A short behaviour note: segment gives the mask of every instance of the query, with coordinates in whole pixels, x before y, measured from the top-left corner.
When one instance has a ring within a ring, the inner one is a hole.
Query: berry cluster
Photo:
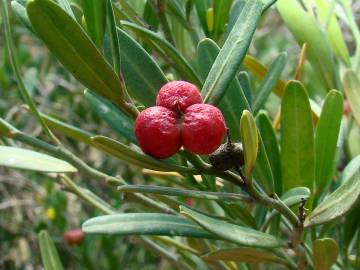
[[[144,152],[156,158],[166,158],[175,154],[182,146],[191,153],[205,155],[210,154],[220,146],[226,133],[226,127],[224,119],[220,110],[213,106],[208,104],[203,104],[202,98],[198,89],[195,85],[184,81],[173,81],[164,85],[160,90],[157,96],[156,102],[156,106],[148,108],[141,112],[137,118],[135,124],[135,132],[139,145]]]

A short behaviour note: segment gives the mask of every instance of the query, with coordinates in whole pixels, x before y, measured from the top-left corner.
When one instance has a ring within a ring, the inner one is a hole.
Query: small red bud
[[[185,204],[187,204],[189,206],[193,206],[194,204],[194,202],[192,198],[186,198],[185,200]]]
[[[85,237],[85,233],[80,229],[75,229],[73,230],[69,230],[64,233],[64,239],[67,244],[71,246],[79,245],[83,240]]]

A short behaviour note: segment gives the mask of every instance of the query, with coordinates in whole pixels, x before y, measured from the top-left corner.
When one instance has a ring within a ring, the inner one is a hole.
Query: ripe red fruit
[[[182,142],[184,147],[189,151],[195,154],[210,154],[216,150],[221,144],[227,131],[224,119],[220,110],[212,105],[206,104],[195,104],[185,109],[183,122],[181,131],[182,135]]]
[[[85,233],[80,229],[75,229],[73,230],[69,230],[64,233],[64,239],[67,244],[71,246],[77,245],[81,243],[85,237]]]
[[[156,105],[165,107],[172,110],[176,112],[180,108],[182,112],[188,107],[194,104],[203,103],[202,98],[199,89],[194,85],[188,82],[184,81],[172,81],[162,86],[158,93],[156,101]]]
[[[177,115],[176,113],[164,107],[158,106],[148,108],[140,113],[135,122],[135,134],[140,147],[146,153],[156,158],[166,158],[175,154],[181,148],[181,136],[180,127],[178,126]]]

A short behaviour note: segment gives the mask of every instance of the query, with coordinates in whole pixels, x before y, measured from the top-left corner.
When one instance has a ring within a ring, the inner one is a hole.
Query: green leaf
[[[214,21],[213,34],[216,38],[220,36],[224,33],[230,9],[233,1],[231,0],[223,0],[221,1],[214,1],[213,7],[214,11]]]
[[[360,194],[360,172],[359,170],[354,174],[352,175],[350,179],[345,179],[341,186],[323,200],[306,219],[304,225],[306,227],[313,226],[329,222],[342,216],[346,214],[355,204],[359,202]]]
[[[208,36],[209,32],[207,25],[207,12],[208,10],[211,6],[211,0],[194,0],[195,4],[195,6],[200,23],[206,36]]]
[[[247,181],[251,182],[252,177],[252,173],[254,168],[257,157],[258,149],[258,132],[255,121],[252,115],[248,110],[244,110],[241,118],[240,125],[241,140],[243,144],[244,152],[244,159],[245,163],[244,165],[245,177]]]
[[[269,196],[273,196],[274,194],[274,182],[273,175],[271,167],[268,156],[267,155],[264,143],[258,132],[259,143],[258,141],[258,151],[255,164],[254,171],[253,173],[254,177],[261,186],[266,192]]]
[[[54,172],[58,173],[67,172],[77,172],[77,169],[68,163],[62,160],[40,153],[30,150],[18,148],[16,147],[0,146],[0,166],[27,170],[31,170],[41,172]]]
[[[299,203],[304,199],[307,200],[309,197],[311,193],[310,189],[306,187],[295,187],[286,192],[282,197],[281,195],[281,201],[282,199],[283,203],[290,207]]]
[[[14,46],[11,29],[9,16],[7,7],[8,5],[7,1],[3,0],[2,4],[0,7],[0,13],[4,21],[4,29],[5,43],[11,66],[15,75],[17,82],[19,91],[24,101],[29,107],[30,110],[37,120],[42,127],[45,133],[50,139],[56,143],[58,143],[58,141],[54,136],[45,123],[41,118],[38,110],[33,100],[29,91],[25,85],[21,71],[16,54],[16,47]]]
[[[14,127],[13,127],[7,123],[4,119],[0,118],[0,137],[5,136],[5,137],[9,137],[11,136],[11,132],[14,131]]]
[[[29,30],[32,32],[34,32],[34,31],[30,22],[28,16],[26,12],[26,8],[17,1],[13,0],[15,1],[11,1],[11,6],[13,11],[19,19],[22,24]]]
[[[172,64],[172,67],[177,70],[183,79],[191,82],[199,86],[203,84],[193,68],[190,64],[180,53],[176,48],[158,34],[145,28],[135,24],[125,21],[121,21],[122,25],[130,29],[143,38],[145,42],[146,42],[168,60],[170,57],[170,64]]]
[[[279,240],[273,236],[262,232],[228,223],[227,222],[212,218],[209,217],[194,211],[184,206],[180,206],[180,212],[187,217],[193,220],[206,230],[213,234],[214,234],[223,239],[232,242],[245,246],[254,247],[273,248],[282,246]]]
[[[27,10],[29,18],[34,29],[50,50],[69,71],[77,79],[88,88],[100,95],[110,100],[121,107],[122,101],[123,89],[120,88],[120,81],[116,74],[78,23],[74,20],[62,9],[52,1],[48,0],[29,0],[27,6]]]
[[[120,67],[121,63],[120,62],[121,58],[120,51],[120,45],[117,32],[116,22],[113,8],[112,4],[112,0],[107,0],[107,22],[109,30],[109,34],[111,41],[112,61],[114,69],[114,71],[118,74],[121,72]]]
[[[328,36],[329,42],[332,48],[339,58],[348,66],[350,66],[350,61],[349,52],[346,45],[343,35],[342,30],[338,22],[335,14],[333,5],[335,5],[335,1],[331,3],[323,0],[315,0],[318,7],[318,11],[319,17],[324,25],[325,24],[327,36]]]
[[[75,16],[72,10],[71,5],[70,5],[68,0],[56,0],[57,3],[58,1],[59,6],[65,11],[74,19],[75,19]]]
[[[349,179],[359,170],[360,170],[360,155],[359,155],[354,158],[348,163],[343,171],[342,176],[342,180],[345,181]]]
[[[155,105],[157,92],[168,81],[160,68],[147,52],[131,37],[121,29],[118,29],[118,36],[121,48],[121,70],[124,77],[127,88],[133,96],[147,107]]]
[[[282,72],[284,68],[286,63],[287,53],[281,53],[273,62],[269,67],[268,71],[265,76],[261,84],[257,90],[253,103],[252,108],[255,116],[258,112],[263,106],[280,78]]]
[[[226,93],[222,99],[218,106],[222,112],[224,116],[228,129],[229,127],[231,138],[234,140],[240,140],[240,133],[239,124],[240,120],[243,110],[248,109],[249,111],[249,105],[239,82],[235,77],[229,87]],[[210,39],[203,39],[199,44],[197,50],[197,59],[199,72],[203,80],[205,80],[220,50],[220,49],[216,43]]]
[[[233,193],[217,192],[210,192],[194,190],[188,190],[176,188],[168,187],[155,186],[143,185],[123,185],[118,187],[118,190],[122,192],[130,192],[143,193],[158,194],[170,196],[181,196],[190,198],[194,198],[210,200],[225,201],[240,201],[251,202],[252,200],[250,197],[244,194]]]
[[[352,70],[347,70],[345,73],[343,80],[343,83],[345,94],[349,103],[355,119],[358,125],[360,126],[360,97],[359,93],[360,85],[360,80],[356,73]]]
[[[82,224],[82,229],[85,233],[94,234],[106,234],[129,235],[156,235],[179,236],[183,236],[199,238],[217,238],[197,225],[181,217],[167,214],[149,213],[128,213],[126,214],[118,214],[101,216],[89,219]]]
[[[237,248],[220,249],[202,256],[201,258],[209,262],[220,261],[218,260],[227,261],[241,262],[250,263],[278,263],[283,264],[285,263],[283,259],[268,251],[258,249],[250,248],[246,248],[241,247]]]
[[[255,75],[255,77],[261,80],[265,77],[268,72],[268,68],[262,64],[255,58],[247,54],[244,59],[243,62],[244,67],[250,71]],[[273,90],[275,94],[281,97],[283,94],[286,84],[284,81],[281,80],[280,79],[274,87]]]
[[[247,51],[256,28],[257,23],[261,15],[262,3],[260,0],[255,0],[251,1],[247,1],[239,16],[235,25],[225,42],[212,67],[202,88],[202,94],[204,97],[204,102],[216,105],[218,104],[238,71],[242,61]]]
[[[286,191],[294,187],[300,186],[304,186],[312,189],[314,178],[314,144],[313,131],[312,116],[308,97],[305,89],[301,83],[296,81],[290,81],[286,87],[281,106],[281,159],[282,175],[283,191]]]
[[[236,2],[235,0],[230,12],[228,20],[226,32],[225,36],[227,37],[233,28],[241,11],[243,8],[246,1],[247,0],[237,0]]]
[[[260,111],[256,118],[257,126],[260,134],[262,138],[268,159],[271,169],[274,181],[275,189],[276,193],[280,196],[282,193],[281,165],[280,156],[280,152],[275,133],[270,120],[266,112]]]
[[[55,246],[52,239],[51,238],[47,231],[44,230],[39,233],[39,243],[40,249],[43,265],[45,270],[62,270],[64,269],[61,262]]]
[[[85,143],[89,145],[92,145],[91,137],[95,135],[91,133],[74,126],[59,120],[55,118],[45,114],[41,114],[41,116],[49,127],[72,139]]]
[[[277,0],[277,7],[279,12],[285,23],[296,39],[301,47],[303,43],[308,43],[307,57],[313,66],[318,77],[322,79],[325,88],[329,90],[335,87],[335,79],[334,65],[329,43],[325,35],[321,30],[315,19],[307,12],[303,8],[297,0]]]
[[[189,173],[196,173],[196,170],[194,168],[181,166],[176,165],[157,160],[149,156],[143,154],[132,149],[126,145],[106,137],[102,136],[96,136],[91,138],[95,146],[99,149],[119,159],[131,164],[144,168],[160,171],[170,171]]]
[[[98,48],[101,48],[103,42],[105,30],[106,20],[106,4],[107,6],[106,0],[82,0],[82,7],[83,9],[87,32],[88,32],[91,38]]]
[[[95,94],[91,93],[91,91],[85,90],[84,95],[86,99],[89,103],[92,110],[98,117],[106,122],[111,128],[131,142],[136,143],[137,141],[134,132],[134,125],[133,120],[121,111],[116,108],[113,104],[106,100],[100,97]]]
[[[330,270],[332,265],[336,263],[338,255],[339,255],[339,248],[337,243],[334,239],[330,238],[325,238],[323,239],[318,239],[314,241],[313,246],[314,269],[317,270]]]
[[[173,15],[174,19],[175,17],[179,23],[184,27],[188,29],[190,28],[190,26],[189,22],[186,17],[185,10],[185,9],[182,4],[182,1],[174,0],[168,0],[167,2],[167,6],[169,13],[169,14]]]
[[[253,99],[253,94],[249,76],[247,71],[240,71],[237,76],[237,78],[242,88],[251,110]]]
[[[226,202],[218,201],[218,203],[224,210],[228,216],[234,220],[238,220],[245,224],[245,225],[254,229],[257,229],[257,223],[255,219],[251,213],[250,209],[247,208],[245,204],[241,204],[234,202]]]
[[[338,138],[343,111],[343,99],[342,95],[339,91],[331,90],[326,97],[320,117],[315,134],[315,181],[316,193],[319,194],[326,188],[331,179],[334,172],[334,164],[336,153]]]

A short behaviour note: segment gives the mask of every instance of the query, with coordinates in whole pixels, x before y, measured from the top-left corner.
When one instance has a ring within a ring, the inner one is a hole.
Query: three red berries
[[[158,93],[156,101],[156,106],[148,108],[141,112],[137,118],[135,124],[135,132],[139,145],[144,152],[156,158],[166,158],[175,154],[182,146],[191,153],[204,155],[211,154],[221,145],[227,130],[224,119],[220,110],[212,105],[202,103],[202,98],[198,89],[195,85],[184,81],[173,81],[164,85]]]

